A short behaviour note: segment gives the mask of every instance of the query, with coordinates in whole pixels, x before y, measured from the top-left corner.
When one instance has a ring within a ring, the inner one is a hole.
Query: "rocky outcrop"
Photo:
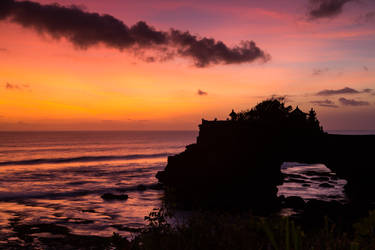
[[[248,206],[261,211],[268,211],[278,207],[277,192],[276,186],[281,184],[283,179],[280,170],[281,164],[286,161],[291,161],[305,163],[323,163],[340,177],[348,180],[347,192],[353,200],[358,199],[363,200],[363,197],[375,197],[375,182],[373,181],[375,170],[371,147],[375,140],[375,136],[355,136],[331,135],[323,132],[312,109],[309,116],[298,109],[292,110],[276,100],[267,100],[248,112],[239,114],[231,113],[232,120],[220,121],[202,121],[197,142],[187,146],[185,152],[169,157],[165,170],[158,173],[157,178],[167,189],[167,196],[183,206]]]

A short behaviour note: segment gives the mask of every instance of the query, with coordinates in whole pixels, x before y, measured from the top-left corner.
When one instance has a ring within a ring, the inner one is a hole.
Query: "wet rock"
[[[311,185],[306,183],[301,185],[304,187],[310,187]]]
[[[18,235],[22,236],[27,235],[38,233],[47,233],[64,235],[68,235],[71,231],[66,227],[50,223],[45,223],[47,224],[40,223],[42,224],[34,224],[26,225],[28,224],[22,225],[15,225],[13,228],[14,231],[18,233]]]
[[[306,183],[306,181],[302,179],[292,178],[288,178],[290,179],[287,179],[283,182],[291,183],[289,182],[298,183]]]
[[[318,181],[329,181],[329,177],[321,176],[323,177],[315,177],[311,178],[311,180]]]
[[[335,186],[328,183],[323,183],[319,185],[319,187],[328,188],[332,188]]]
[[[302,179],[306,179],[307,178],[303,176],[298,174],[285,174],[285,177],[294,178]]]
[[[137,188],[138,191],[145,191],[147,188],[145,185],[141,184],[142,185],[138,185]]]
[[[118,195],[110,193],[106,193],[101,196],[102,199],[107,201],[116,200],[126,200],[128,199],[128,195],[124,194],[122,195]]]
[[[328,172],[320,172],[314,171],[308,170],[310,171],[305,171],[301,173],[309,176],[317,176],[322,177],[327,176],[331,176],[332,173]]]
[[[93,209],[85,209],[81,210],[83,213],[95,213],[95,210]]]
[[[139,191],[144,191],[149,189],[154,190],[161,190],[163,187],[163,185],[159,183],[155,183],[157,184],[144,185],[142,184],[138,185],[136,189]]]
[[[155,184],[153,184],[149,186],[150,189],[155,190],[162,190],[163,189],[163,185],[159,183]]]
[[[336,175],[331,175],[330,179],[331,177],[331,180],[337,180],[340,178]]]
[[[290,196],[285,199],[285,206],[290,208],[297,209],[303,209],[305,206],[305,202],[301,197],[297,196]]]
[[[117,229],[117,230],[122,231],[137,233],[143,230],[141,229],[143,228],[135,228],[129,227],[119,224],[114,224],[111,226]]]

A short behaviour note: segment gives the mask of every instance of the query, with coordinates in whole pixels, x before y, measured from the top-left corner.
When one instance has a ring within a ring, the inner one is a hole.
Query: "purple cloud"
[[[329,71],[329,68],[324,68],[320,69],[318,67],[317,69],[313,69],[313,71],[312,75],[315,76],[321,75]]]
[[[199,89],[197,93],[197,94],[201,96],[208,95],[208,93]]]
[[[315,104],[319,106],[326,107],[334,108],[338,108],[338,106],[332,101],[327,99],[325,100],[318,100],[312,101],[309,103]]]
[[[328,89],[320,91],[315,95],[322,96],[338,95],[341,94],[358,94],[361,92],[359,91],[348,87],[344,87],[346,88],[335,90],[328,90]]]
[[[366,106],[370,105],[370,103],[366,101],[359,101],[352,99],[340,98],[339,100],[342,105],[349,106]]]
[[[309,8],[308,15],[310,19],[329,18],[335,17],[341,13],[344,5],[355,0],[309,0]]]

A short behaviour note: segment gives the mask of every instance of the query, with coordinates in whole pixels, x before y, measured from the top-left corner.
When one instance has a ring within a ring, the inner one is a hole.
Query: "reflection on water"
[[[153,209],[161,206],[162,191],[153,188],[157,181],[155,177],[156,172],[164,168],[167,161],[167,155],[174,154],[183,151],[184,147],[195,140],[196,132],[192,131],[135,132],[131,131],[99,131],[85,132],[0,132],[0,242],[14,238],[11,225],[15,223],[24,224],[52,223],[70,228],[72,234],[110,236],[115,232],[125,235],[130,234],[123,229],[140,227],[144,225],[144,216],[148,215]],[[105,193],[126,194],[130,197],[125,201],[104,201],[100,196]]]
[[[282,164],[281,170],[285,177],[283,185],[278,186],[278,195],[284,195],[285,197],[294,196],[299,196],[306,201],[312,199],[317,199],[326,201],[330,201],[334,200],[338,201],[345,202],[346,198],[344,192],[344,187],[347,181],[343,179],[340,179],[323,164],[304,164],[289,162],[287,162]]]
[[[110,236],[114,232],[118,232],[120,227],[141,227],[144,223],[144,218],[154,207],[160,207],[162,191],[150,189],[142,191],[137,189],[138,185],[148,185],[156,183],[155,172],[164,168],[166,159],[137,160],[124,162],[106,162],[106,164],[88,164],[84,166],[76,164],[64,164],[63,166],[49,165],[30,166],[1,169],[0,184],[0,219],[0,229],[3,236],[9,233],[9,219],[16,216],[24,223],[56,223],[70,228],[72,232],[76,234]],[[125,201],[104,201],[100,196],[105,192],[118,193],[125,193],[129,195],[129,199]]]

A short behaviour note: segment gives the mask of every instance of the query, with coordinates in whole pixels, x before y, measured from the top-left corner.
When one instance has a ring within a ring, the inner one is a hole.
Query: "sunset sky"
[[[20,1],[0,0],[0,130],[196,130],[201,118],[211,119],[215,118],[226,119],[231,110],[241,110],[250,108],[259,102],[274,95],[286,97],[287,103],[305,110],[315,109],[324,128],[328,130],[343,129],[375,129],[375,0],[230,0],[199,0],[182,1],[140,0],[136,1],[118,0],[37,0],[27,4]],[[60,5],[49,6],[52,2]]]

